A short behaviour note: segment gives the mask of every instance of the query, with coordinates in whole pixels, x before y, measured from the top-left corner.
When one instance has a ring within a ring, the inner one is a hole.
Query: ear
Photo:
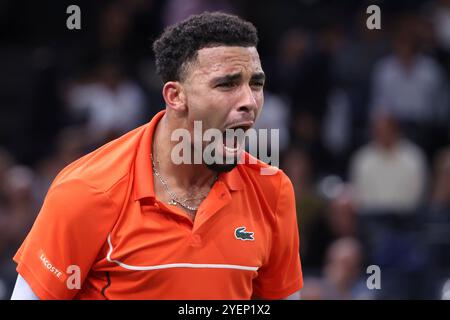
[[[179,82],[175,81],[170,81],[165,83],[162,91],[163,97],[167,106],[175,111],[186,111],[186,98],[183,86]]]

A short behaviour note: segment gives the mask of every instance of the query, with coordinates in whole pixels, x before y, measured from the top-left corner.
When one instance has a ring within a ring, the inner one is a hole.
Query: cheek
[[[262,110],[264,103],[264,96],[263,92],[262,92],[255,94],[255,100],[258,107],[258,109],[257,114],[259,115]]]
[[[261,108],[263,106],[264,102],[264,94],[262,91],[258,93],[257,96],[256,100],[259,107]]]
[[[209,90],[205,90],[198,94],[190,96],[190,98],[188,101],[188,107],[195,110],[196,112],[209,113],[218,111],[223,110],[225,106],[229,103],[231,97]]]
[[[202,121],[202,129],[205,130],[211,128],[221,128],[227,118],[228,112],[227,108],[228,104],[226,100],[222,101],[222,99],[218,97],[215,99],[208,99],[202,98],[201,100],[197,100],[189,105],[189,119],[192,124],[194,120]]]

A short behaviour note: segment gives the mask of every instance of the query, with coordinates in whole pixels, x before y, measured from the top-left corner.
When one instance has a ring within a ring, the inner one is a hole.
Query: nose
[[[256,115],[258,106],[256,97],[256,93],[253,91],[249,85],[245,85],[247,86],[243,86],[239,103],[238,111],[248,113],[253,113],[253,115]]]

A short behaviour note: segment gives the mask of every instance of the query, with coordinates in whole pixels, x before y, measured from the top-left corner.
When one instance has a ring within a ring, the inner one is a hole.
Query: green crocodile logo
[[[254,239],[253,234],[254,236],[254,232],[247,232],[245,231],[246,227],[239,227],[235,229],[235,235],[236,239],[242,240],[247,241],[245,240],[253,241]]]

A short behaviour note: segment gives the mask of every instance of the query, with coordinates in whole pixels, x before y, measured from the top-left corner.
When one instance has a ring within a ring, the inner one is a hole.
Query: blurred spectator
[[[352,141],[351,136],[351,122],[352,118],[350,98],[344,90],[336,88],[331,93],[328,99],[327,109],[323,123],[322,130],[322,136],[323,144],[335,161],[335,165],[333,167],[335,174],[344,175],[346,170],[345,166],[347,161],[347,154],[351,146]]]
[[[351,162],[350,171],[351,179],[357,194],[359,209],[363,212],[383,211],[410,212],[416,209],[423,199],[423,193],[425,189],[427,172],[425,158],[421,150],[401,135],[396,120],[389,114],[383,113],[378,115],[373,119],[372,130],[373,140],[353,155]]]
[[[9,153],[4,149],[0,147],[0,262],[4,257],[4,250],[7,250],[7,246],[9,245],[9,239],[8,226],[10,214],[10,199],[11,191],[9,188],[10,172],[14,165],[13,159]]]
[[[6,245],[7,240],[7,236],[2,232],[6,225],[6,219],[9,213],[9,206],[8,208],[9,202],[8,195],[9,193],[8,186],[6,182],[8,177],[8,173],[10,169],[14,164],[11,155],[4,149],[0,148],[0,252],[2,252],[2,248]]]
[[[304,288],[302,291],[302,299],[318,299],[347,300],[351,299],[356,300],[366,300],[374,298],[374,294],[367,288],[366,279],[362,275],[363,267],[362,269],[363,258],[362,246],[356,238],[348,237],[336,239],[329,247],[327,251],[327,258],[323,270],[323,274],[321,279],[313,278],[306,278]]]
[[[268,129],[268,131],[275,129],[279,130],[279,139],[277,142],[280,152],[283,152],[290,145],[289,128],[290,110],[288,106],[282,98],[276,94],[269,91],[264,91],[264,106],[263,108],[264,112],[261,112],[255,124],[254,128],[258,130],[261,129]],[[271,142],[269,140],[269,145]]]
[[[114,51],[123,54],[126,48],[127,42],[130,38],[129,35],[132,28],[131,13],[131,6],[127,6],[125,2],[114,1],[101,9],[98,24],[97,46],[100,51]]]
[[[373,75],[372,107],[376,113],[380,109],[388,111],[402,121],[427,124],[439,122],[446,115],[448,110],[443,70],[433,58],[420,53],[418,49],[417,35],[411,27],[414,23],[415,16],[402,19],[395,31],[392,43],[393,53],[379,61]]]
[[[430,212],[434,217],[436,219],[445,219],[450,221],[450,148],[446,148],[439,153],[435,162],[434,168],[432,189],[430,203]]]
[[[268,79],[267,83],[274,91],[292,99],[294,93],[296,89],[296,78],[298,78],[304,67],[306,56],[311,48],[311,35],[305,30],[298,28],[294,28],[286,31],[281,35],[277,48],[276,57],[276,62],[273,68],[276,69],[272,71],[273,75],[272,79]]]
[[[379,266],[383,269],[384,288],[378,293],[381,298],[391,299],[406,298],[421,298],[416,289],[421,286],[426,256],[421,243],[417,223],[417,214],[419,206],[423,204],[425,193],[427,170],[425,156],[419,148],[400,135],[398,124],[392,116],[388,114],[382,113],[375,116],[372,126],[373,141],[359,150],[353,157],[350,169],[352,183],[356,192],[358,208],[358,234],[364,242],[365,248],[368,253],[368,261]]]
[[[428,277],[428,287],[434,297],[438,297],[439,293],[437,291],[441,289],[436,286],[444,279],[449,277],[450,271],[450,148],[447,147],[439,153],[435,160],[433,176],[432,189],[427,211],[423,221],[423,231],[422,238],[426,245],[429,260],[427,273]]]
[[[339,185],[336,195],[324,209],[323,211],[319,211],[320,215],[317,215],[311,223],[310,229],[305,233],[309,236],[306,240],[308,245],[306,251],[302,246],[303,258],[303,263],[306,268],[311,268],[313,271],[319,269],[325,262],[326,251],[330,244],[337,239],[344,237],[355,237],[357,233],[356,214],[352,188],[346,185]],[[300,212],[300,226],[302,223],[302,212]]]
[[[15,265],[11,263],[11,258],[17,250],[29,230],[36,216],[38,208],[33,198],[32,191],[32,183],[34,176],[32,170],[24,166],[16,165],[8,169],[4,179],[1,183],[6,195],[5,201],[0,209],[0,285],[6,288],[2,294],[7,295],[12,290],[17,274],[15,270]],[[4,299],[9,297],[0,295],[0,299]]]
[[[292,99],[292,107],[296,113],[307,113],[311,115],[319,128],[321,128],[323,118],[327,108],[327,101],[333,87],[334,81],[332,72],[333,68],[334,56],[342,44],[343,36],[341,26],[327,26],[315,34],[313,40],[314,46],[310,46],[306,51],[300,44],[298,50],[298,54],[303,54],[296,70],[288,71],[293,73],[293,91],[289,92]],[[303,41],[308,40],[306,37]]]
[[[100,144],[118,136],[146,122],[147,118],[145,114],[145,96],[142,90],[134,80],[128,78],[119,61],[115,58],[108,58],[99,61],[93,71],[92,77],[86,81],[75,84],[69,91],[68,96],[68,105],[75,117],[86,119],[87,132],[87,136],[92,139],[91,144]]]
[[[39,161],[36,167],[36,174],[33,183],[33,195],[36,202],[42,204],[45,196],[50,185],[56,176],[63,168],[84,155],[89,152],[91,147],[88,142],[85,131],[81,128],[77,127],[67,127],[59,133],[56,139],[56,144],[55,149],[51,154]]]
[[[333,58],[332,73],[335,80],[333,92],[329,99],[329,109],[333,105],[337,108],[346,115],[340,115],[336,110],[335,113],[336,117],[341,121],[340,125],[345,127],[344,122],[350,126],[338,135],[341,139],[339,146],[349,143],[350,148],[344,155],[343,161],[347,162],[350,151],[366,142],[367,136],[368,106],[370,101],[371,77],[376,62],[388,52],[385,27],[380,30],[371,30],[367,28],[355,28],[348,31],[340,46],[340,49],[336,51]],[[351,19],[354,25],[365,26],[367,18],[366,6],[362,6]],[[340,109],[342,105],[345,109]],[[348,134],[348,138],[344,137]]]
[[[382,59],[378,62],[372,77],[373,82],[371,107],[373,114],[382,111],[386,111],[394,115],[400,122],[407,136],[423,148],[427,156],[431,157],[438,147],[441,140],[446,138],[449,112],[448,85],[445,78],[444,70],[433,57],[420,52],[420,44],[418,40],[418,31],[414,22],[421,17],[415,16],[409,16],[401,18],[395,29],[392,41],[393,53]]]
[[[282,168],[290,178],[293,184],[296,198],[297,217],[300,233],[301,249],[302,261],[305,266],[310,266],[314,263],[310,260],[313,255],[314,245],[311,238],[313,230],[311,229],[318,219],[322,218],[326,203],[318,194],[314,183],[315,180],[313,164],[308,154],[296,148],[290,148],[284,155],[282,164]],[[315,263],[316,268],[320,263]]]
[[[323,300],[325,295],[324,289],[320,278],[315,276],[305,276],[304,274],[304,285],[301,291],[301,299],[304,300]]]
[[[288,97],[290,106],[294,115],[299,114],[307,114],[312,116],[320,129],[327,106],[327,99],[333,84],[332,69],[333,58],[342,42],[342,34],[340,26],[327,26],[315,33],[296,26],[285,31],[281,36],[276,54],[276,63],[268,67],[268,73],[273,75],[268,84],[274,91]]]
[[[290,123],[292,146],[305,150],[311,158],[314,164],[317,176],[321,176],[327,174],[333,166],[333,164],[326,149],[324,148],[321,135],[321,129],[318,118],[308,111],[299,111],[292,114]]]
[[[442,291],[441,300],[450,300],[450,279],[447,279],[443,285],[442,287]]]
[[[359,241],[355,238],[340,238],[331,244],[327,251],[327,261],[324,270],[325,299],[371,299],[373,296],[367,287],[365,278],[361,277],[363,257],[362,247]]]
[[[0,223],[0,233],[4,240],[1,244],[6,245],[7,250],[16,249],[15,245],[21,242],[23,237],[31,226],[36,214],[36,204],[33,199],[32,192],[32,183],[34,178],[34,174],[32,170],[24,166],[17,165],[10,168],[7,173],[3,183],[6,191],[6,204],[7,212],[5,212]]]
[[[5,191],[5,186],[2,182],[6,180],[6,175],[9,169],[13,164],[13,160],[12,157],[8,151],[0,147],[0,207],[3,199],[4,199],[6,190]]]
[[[8,173],[14,163],[12,158],[8,151],[0,147],[0,299],[6,299],[10,289],[7,282],[8,272],[6,269],[10,269],[11,264],[8,260],[8,247],[10,244],[9,239],[9,235],[7,231],[10,214],[9,206],[8,191],[8,185],[6,182],[8,178]]]
[[[437,1],[431,2],[431,12],[429,15],[429,22],[432,26],[434,30],[435,38],[436,45],[435,46],[436,55],[439,60],[444,67],[447,73],[447,78],[450,78],[450,0],[439,0]]]
[[[433,1],[434,6],[432,14],[432,22],[433,20],[437,40],[439,47],[445,50],[445,51],[450,52],[450,0],[439,0],[434,2]]]

